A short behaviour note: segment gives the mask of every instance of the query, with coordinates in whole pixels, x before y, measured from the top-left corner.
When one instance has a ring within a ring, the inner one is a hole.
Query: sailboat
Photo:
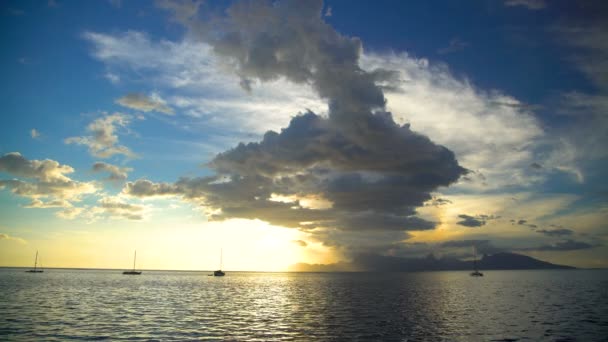
[[[139,271],[136,271],[135,269],[136,261],[136,250],[134,256],[133,269],[129,271],[124,271],[123,274],[128,275],[139,275],[143,272]]]
[[[36,251],[35,260],[35,262],[34,269],[27,270],[26,272],[29,273],[42,273],[43,271],[42,269],[38,269],[37,267],[38,259],[38,251]]]
[[[220,257],[220,269],[215,271],[214,271],[213,275],[216,276],[224,276],[225,274],[226,273],[221,270],[223,267],[223,251],[221,248]]]
[[[474,267],[474,271],[469,274],[472,276],[479,277],[483,276],[483,273],[478,270],[477,264],[477,260],[476,249],[474,245],[473,246],[473,251],[474,257],[473,261]]]

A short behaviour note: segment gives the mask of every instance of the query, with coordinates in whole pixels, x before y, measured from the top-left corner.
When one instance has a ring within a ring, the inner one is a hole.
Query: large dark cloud
[[[468,171],[458,164],[452,151],[411,130],[410,126],[396,124],[391,113],[385,111],[385,99],[380,83],[385,84],[395,77],[393,71],[377,69],[367,73],[358,65],[363,46],[360,39],[342,36],[322,20],[322,1],[236,2],[222,17],[200,12],[190,3],[182,5],[162,2],[160,6],[172,11],[175,19],[188,27],[191,35],[211,45],[218,55],[223,56],[241,78],[241,85],[251,92],[256,83],[283,78],[293,82],[311,85],[328,103],[328,115],[322,115],[309,111],[294,117],[288,126],[279,132],[268,131],[260,142],[241,144],[216,156],[208,165],[217,175],[203,178],[183,178],[174,183],[159,184],[144,180],[128,183],[123,192],[134,196],[179,195],[212,209],[209,219],[256,218],[275,224],[309,230],[329,245],[369,246],[369,240],[380,239],[374,246],[390,244],[407,237],[405,231],[432,229],[436,224],[416,216],[416,209],[432,198],[431,193],[440,187],[452,184]],[[325,204],[305,203],[303,199],[312,197]]]

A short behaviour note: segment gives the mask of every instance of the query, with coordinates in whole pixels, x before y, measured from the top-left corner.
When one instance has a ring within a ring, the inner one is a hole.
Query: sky
[[[294,263],[323,264],[346,263],[369,256],[470,258],[473,245],[481,255],[510,251],[555,263],[581,267],[608,267],[608,182],[608,6],[602,1],[483,0],[475,1],[302,1],[50,1],[1,1],[0,97],[3,104],[0,132],[0,266],[30,266],[37,250],[43,267],[130,268],[134,249],[138,251],[138,269],[212,270],[218,267],[222,249],[225,270],[285,271]]]

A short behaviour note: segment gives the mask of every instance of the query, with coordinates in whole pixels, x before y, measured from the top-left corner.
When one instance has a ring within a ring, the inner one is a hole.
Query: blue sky
[[[449,241],[469,241],[487,252],[509,251],[576,266],[606,267],[607,259],[605,219],[608,211],[605,181],[608,96],[606,6],[599,2],[579,4],[567,1],[519,0],[465,2],[337,1],[277,4],[228,2],[52,1],[5,1],[2,5],[1,37],[5,47],[0,53],[4,123],[0,128],[0,227],[0,265],[27,265],[36,249],[43,250],[52,266],[121,267],[135,246],[149,268],[214,268],[218,244],[227,250],[226,260],[233,269],[282,270],[294,262],[327,263],[349,260],[362,253],[410,257],[431,253],[466,258],[468,251]],[[109,248],[124,256],[109,259],[104,254]]]

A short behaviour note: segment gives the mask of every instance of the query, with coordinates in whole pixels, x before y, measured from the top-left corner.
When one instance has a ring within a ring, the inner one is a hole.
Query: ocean
[[[0,268],[0,340],[18,341],[63,340],[232,340],[241,341],[314,340],[433,341],[606,341],[608,337],[608,270],[566,270],[484,271],[485,277],[472,277],[466,272],[366,273],[264,273],[230,272],[224,277],[210,277],[207,272],[145,271],[139,276],[122,275],[120,270],[89,270],[47,269],[41,274],[24,273],[24,269]]]

